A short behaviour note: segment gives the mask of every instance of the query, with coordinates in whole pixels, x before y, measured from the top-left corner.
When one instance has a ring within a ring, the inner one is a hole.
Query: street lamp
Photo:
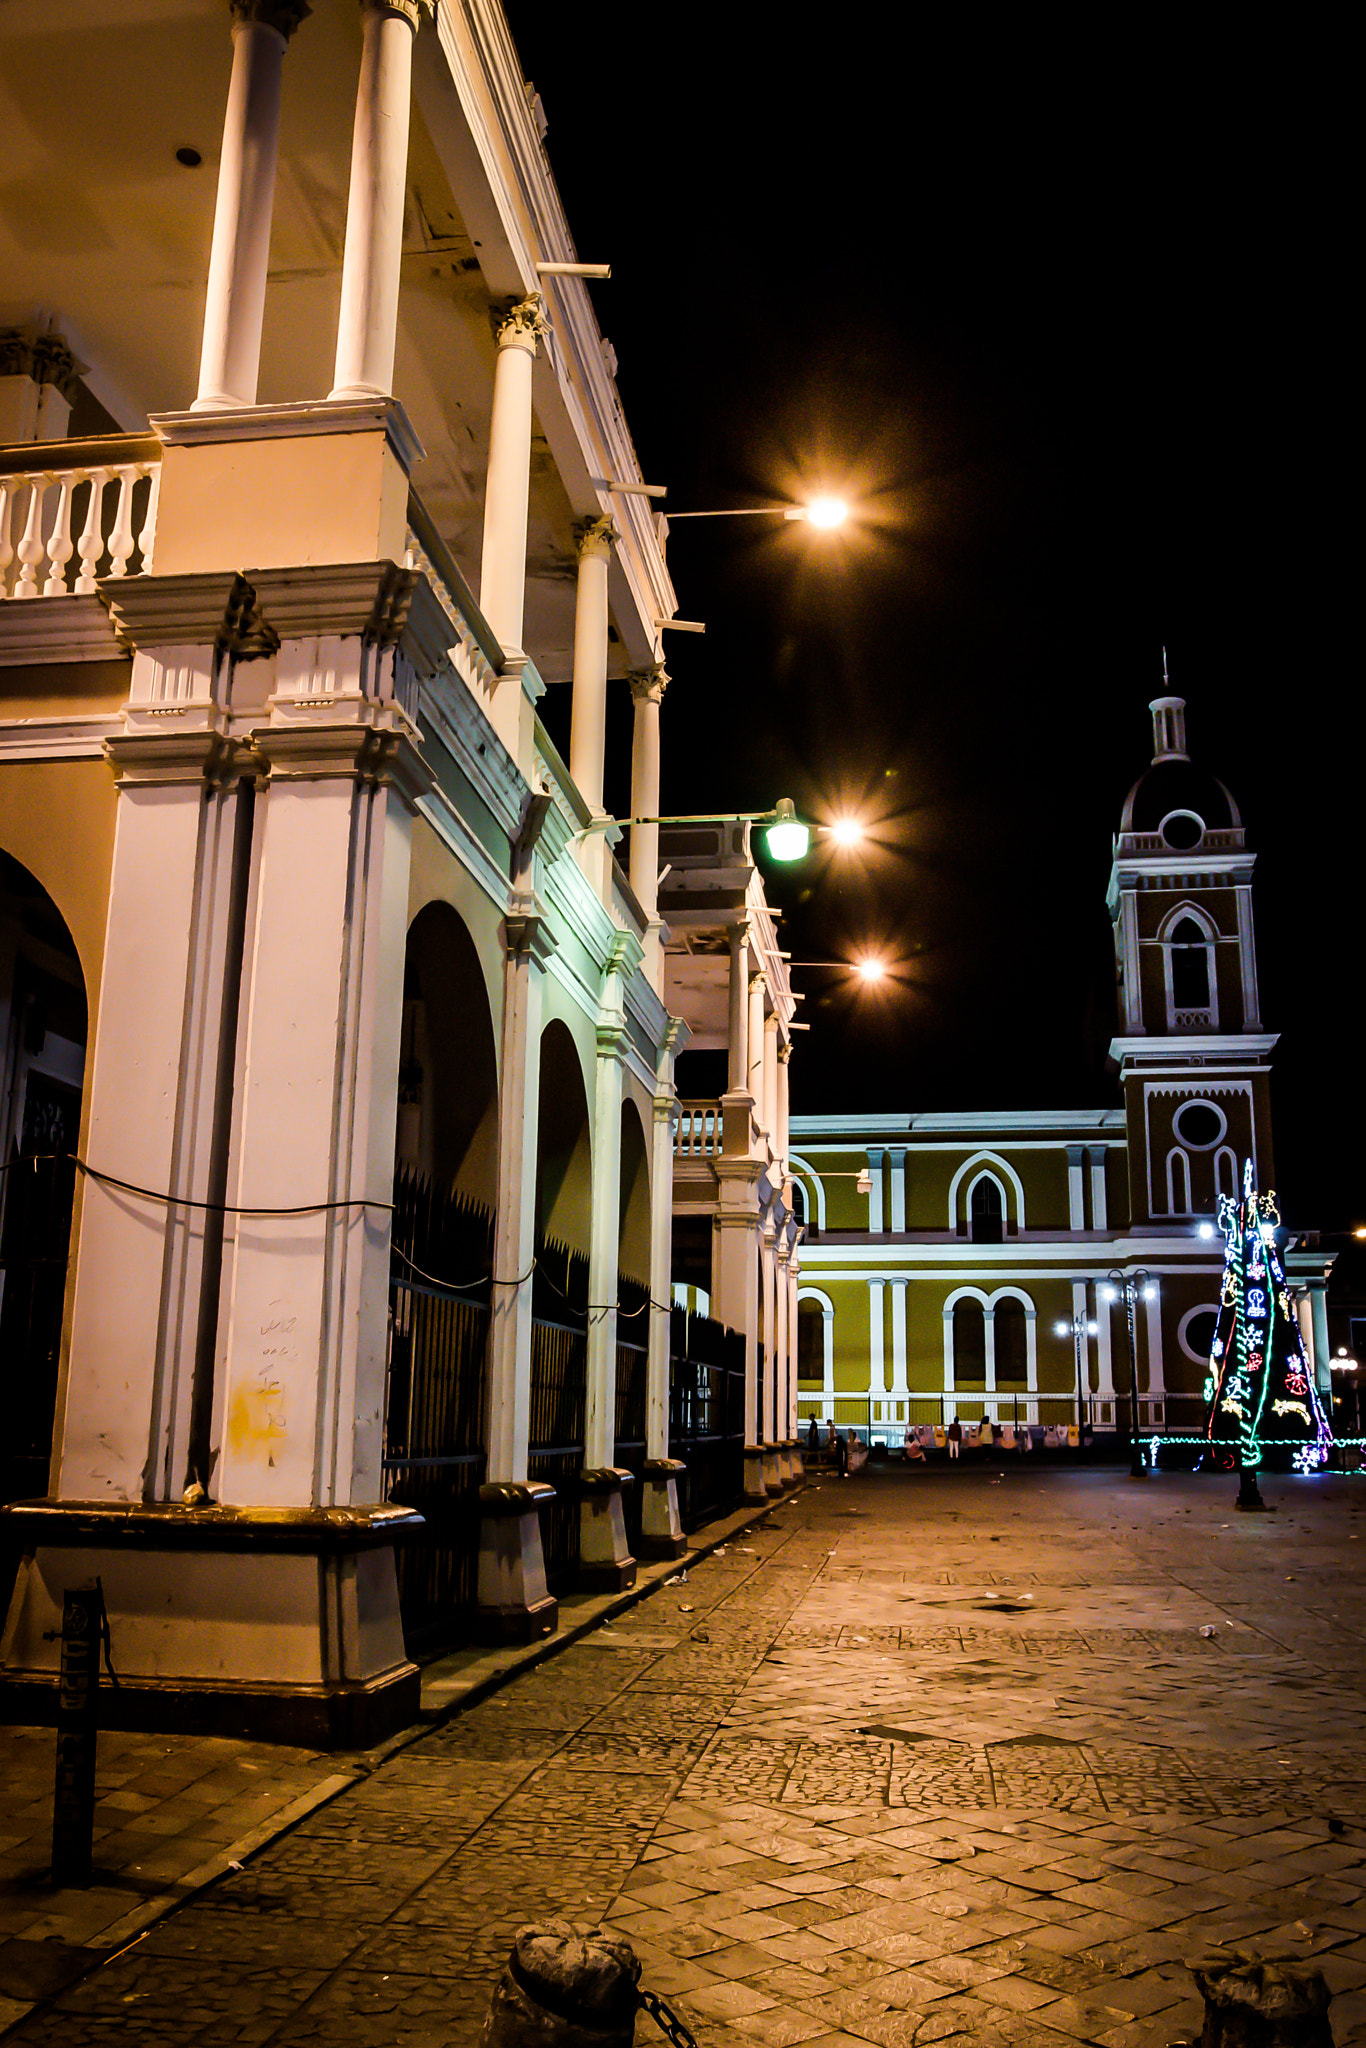
[[[1084,1345],[1086,1337],[1096,1335],[1098,1326],[1096,1320],[1078,1316],[1074,1313],[1070,1320],[1060,1320],[1055,1323],[1055,1334],[1064,1338],[1070,1334],[1074,1343],[1076,1375],[1079,1440],[1081,1430],[1085,1425],[1084,1398],[1083,1390],[1084,1378]]]
[[[1355,1377],[1358,1371],[1358,1361],[1347,1352],[1345,1347],[1340,1346],[1330,1365],[1330,1373],[1340,1373],[1351,1376],[1349,1381],[1353,1398],[1353,1423],[1355,1435],[1360,1436],[1361,1432],[1359,1380]],[[1337,1401],[1343,1401],[1344,1395],[1337,1395]]]
[[[804,522],[820,530],[833,530],[844,524],[850,514],[846,502],[831,495],[819,495],[802,505],[775,505],[678,511],[672,511],[667,514],[670,525],[680,519],[750,516],[780,516],[788,522]]]
[[[784,796],[770,810],[762,811],[635,816],[620,818],[605,814],[581,828],[580,837],[592,831],[639,825],[683,825],[748,822],[763,827],[766,848],[771,858],[786,865],[806,856],[813,832],[831,837],[837,845],[848,848],[862,838],[862,828],[854,819],[842,818],[830,826],[812,825],[800,816],[792,799]]]
[[[1125,1305],[1127,1346],[1130,1371],[1130,1477],[1142,1478],[1147,1475],[1142,1452],[1137,1379],[1135,1318],[1137,1300],[1152,1301],[1157,1297],[1157,1286],[1145,1269],[1139,1268],[1129,1275],[1115,1269],[1108,1276],[1108,1283],[1102,1290],[1102,1296],[1108,1303],[1123,1299]]]

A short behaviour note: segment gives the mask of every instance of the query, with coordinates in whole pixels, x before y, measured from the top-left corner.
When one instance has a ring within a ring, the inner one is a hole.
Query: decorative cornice
[[[401,404],[391,397],[368,397],[359,399],[305,401],[198,412],[182,411],[150,416],[150,424],[163,446],[196,445],[383,431],[392,453],[408,473],[426,453]]]
[[[180,575],[101,579],[96,586],[121,639],[136,649],[177,646],[218,647],[240,658],[257,658],[274,652],[279,642],[260,612],[253,583],[234,571],[214,571]]]
[[[499,348],[516,347],[534,355],[539,342],[549,336],[550,328],[543,311],[542,293],[532,292],[526,298],[508,307],[494,310],[492,315],[495,338]]]
[[[312,11],[307,0],[228,0],[234,29],[253,23],[259,23],[271,28],[287,43],[301,23]]]
[[[12,327],[0,330],[0,376],[20,375],[29,377],[36,385],[52,385],[67,401],[73,400],[83,367],[61,335],[55,331],[41,332],[30,328]]]
[[[529,960],[531,964],[543,967],[556,950],[556,940],[550,929],[547,913],[537,897],[520,896],[514,899],[504,916],[505,949],[510,960]]]
[[[623,928],[618,928],[613,933],[608,943],[603,963],[604,976],[619,975],[630,976],[640,964],[644,956],[644,947],[638,935]]]
[[[255,591],[259,608],[280,641],[323,635],[356,636],[378,646],[394,645],[404,634],[418,574],[383,558],[372,562],[311,565],[274,569],[247,569],[246,579]]]
[[[81,663],[97,660],[126,658],[128,652],[100,599],[94,595],[68,596],[51,599],[9,600],[0,602],[0,668],[34,665]]]
[[[602,516],[578,523],[575,528],[576,553],[580,560],[587,558],[610,559],[613,547],[621,537],[611,514]]]
[[[643,701],[659,705],[671,679],[662,661],[644,669],[631,672],[627,677],[633,700],[638,703]]]

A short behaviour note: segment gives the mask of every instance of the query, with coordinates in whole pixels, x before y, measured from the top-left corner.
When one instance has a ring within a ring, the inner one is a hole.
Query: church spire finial
[[[1185,700],[1179,697],[1166,694],[1149,703],[1154,725],[1154,764],[1166,760],[1188,760],[1185,735]],[[1162,658],[1164,689],[1169,689],[1169,676],[1166,644],[1162,648]]]

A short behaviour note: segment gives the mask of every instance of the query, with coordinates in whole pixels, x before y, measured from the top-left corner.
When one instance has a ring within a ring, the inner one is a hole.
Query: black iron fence
[[[579,1562],[579,1508],[577,1476],[584,1464],[587,1380],[588,1259],[561,1243],[550,1241],[539,1246],[533,1278],[533,1315],[528,1474],[531,1479],[544,1481],[555,1487],[555,1499],[542,1514],[542,1536],[548,1584],[552,1591],[562,1591],[571,1583]]]
[[[649,1331],[649,1289],[622,1274],[618,1282],[614,1464],[633,1473],[636,1484],[625,1489],[623,1499],[628,1548],[636,1553],[642,1522],[644,1465],[646,1456],[647,1370]]]
[[[743,1338],[713,1319],[675,1308],[671,1312],[670,1455],[683,1461],[688,1469],[680,1493],[680,1514],[688,1531],[735,1508],[743,1494],[744,1406],[745,1363]]]
[[[390,1292],[390,1331],[383,1465],[386,1498],[413,1508],[424,1516],[424,1528],[398,1548],[397,1558],[402,1620],[411,1649],[466,1635],[474,1613],[478,1546],[478,1493],[486,1469],[483,1429],[493,1221],[489,1212],[451,1189],[437,1190],[428,1179],[404,1170],[396,1177]]]

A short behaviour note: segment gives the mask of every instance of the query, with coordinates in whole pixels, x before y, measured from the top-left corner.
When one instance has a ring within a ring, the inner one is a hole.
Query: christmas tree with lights
[[[1226,1245],[1220,1308],[1205,1388],[1208,1413],[1206,1432],[1214,1464],[1243,1474],[1239,1505],[1260,1506],[1254,1473],[1266,1463],[1301,1472],[1317,1470],[1326,1463],[1332,1432],[1319,1400],[1276,1243],[1279,1215],[1274,1195],[1256,1192],[1251,1159],[1246,1162],[1241,1200],[1220,1196],[1217,1220]]]

